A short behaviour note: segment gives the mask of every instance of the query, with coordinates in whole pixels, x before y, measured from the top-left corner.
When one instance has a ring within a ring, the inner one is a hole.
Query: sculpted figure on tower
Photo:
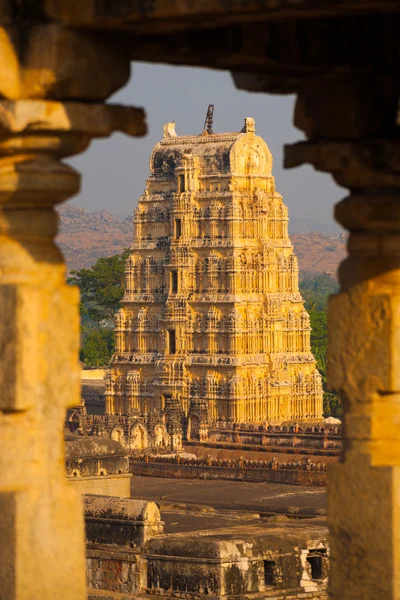
[[[213,423],[262,424],[268,421],[314,420],[322,417],[322,393],[321,378],[310,350],[310,321],[298,289],[298,265],[288,233],[288,211],[275,187],[272,171],[272,156],[264,140],[255,134],[255,120],[247,117],[241,132],[215,134],[207,122],[202,135],[177,136],[174,122],[164,126],[164,137],[153,149],[150,159],[150,175],[134,216],[135,232],[130,256],[126,264],[126,289],[121,311],[116,315],[116,352],[113,357],[109,384],[107,388],[106,409],[109,414],[128,414],[135,411],[143,415],[158,413],[167,420],[184,422],[184,434],[193,439],[207,438],[207,427]]]

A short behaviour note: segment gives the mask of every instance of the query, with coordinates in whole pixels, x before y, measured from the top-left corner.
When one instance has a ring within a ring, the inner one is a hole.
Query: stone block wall
[[[89,477],[104,476],[110,474],[116,474],[120,475],[129,473],[129,462],[126,451],[119,443],[113,440],[92,437],[78,436],[67,436],[65,441],[66,453],[65,462],[66,472],[68,477]]]
[[[84,505],[86,525],[86,538],[88,543],[111,545],[123,548],[141,548],[153,536],[163,533],[163,526],[158,508],[155,503],[142,500],[121,499],[109,497],[85,496]]]
[[[278,426],[273,425],[256,427],[250,424],[242,424],[233,428],[226,424],[217,423],[210,427],[208,434],[207,444],[228,444],[233,447],[237,445],[255,447],[253,446],[267,447],[274,451],[281,452],[302,451],[306,452],[310,450],[323,454],[339,454],[341,447],[341,426],[325,426],[319,425],[301,426],[297,424]],[[190,445],[190,441],[184,443]],[[200,443],[196,440],[195,445]]]
[[[143,572],[142,549],[149,539],[163,532],[163,527],[159,511],[155,503],[138,500],[122,499],[107,497],[85,496],[84,500],[87,552],[87,583],[89,590],[89,597],[97,598],[97,592],[104,598],[104,592],[110,593],[110,598],[121,598],[121,594],[128,594],[131,599],[133,594],[139,593],[143,586]]]
[[[111,475],[88,477],[71,477],[68,479],[71,485],[81,494],[85,494],[105,496],[114,496],[120,498],[130,498],[131,484],[132,474],[115,474]]]
[[[296,600],[311,598],[322,600],[327,598],[328,557],[327,532],[323,522],[309,522],[265,523],[204,531],[164,535],[158,509],[152,502],[86,496],[85,500],[88,600],[131,600],[135,598],[177,598],[189,600],[246,599]]]
[[[312,578],[311,567],[305,558],[316,552],[310,545],[320,546],[320,542],[303,539],[301,533],[298,538],[288,525],[286,531],[281,527],[274,537],[266,528],[242,528],[236,533],[234,528],[227,533],[220,530],[199,535],[195,533],[155,539],[149,544],[144,555],[147,567],[147,584],[146,593],[151,595],[190,599],[270,598],[275,600],[309,598],[326,598],[327,572],[321,571],[319,580]],[[326,558],[326,540],[324,540],[325,547],[320,550]]]
[[[142,565],[140,553],[128,550],[123,551],[88,547],[86,555],[86,567],[87,581],[89,589],[88,599],[97,598],[116,600],[121,598],[121,594],[128,594],[131,599],[133,594],[139,594],[142,587]]]
[[[126,452],[118,442],[112,440],[97,438],[90,438],[82,436],[66,436],[66,460],[65,464],[67,477],[71,485],[82,494],[92,494],[130,498],[131,475],[129,471],[129,461]]]
[[[86,457],[71,459],[66,461],[67,475],[72,477],[76,476],[83,477],[90,477],[103,476],[109,474],[121,474],[128,473],[129,467],[128,458],[125,456],[101,456],[97,457]]]
[[[214,466],[191,464],[182,464],[171,462],[154,463],[150,462],[137,462],[131,459],[130,464],[130,469],[133,475],[151,476],[160,477],[172,477],[190,479],[222,479],[244,481],[266,481],[280,483],[286,483],[298,485],[326,485],[326,472],[299,470],[258,468],[242,467],[230,467]]]

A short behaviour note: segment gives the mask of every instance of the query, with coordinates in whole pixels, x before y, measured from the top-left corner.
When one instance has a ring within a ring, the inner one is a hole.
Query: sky
[[[89,211],[105,209],[118,214],[132,214],[138,199],[143,191],[149,171],[149,158],[152,148],[162,136],[162,127],[166,122],[175,121],[177,134],[201,134],[208,104],[214,104],[214,132],[240,131],[246,116],[255,118],[257,132],[267,143],[273,155],[276,188],[282,195],[289,209],[289,216],[300,217],[324,223],[333,223],[333,205],[346,195],[346,191],[336,185],[329,174],[315,172],[310,166],[287,170],[283,170],[283,145],[304,139],[303,133],[292,126],[294,102],[295,97],[250,93],[236,89],[231,76],[228,72],[203,69],[134,63],[130,82],[109,100],[115,103],[144,107],[147,113],[148,135],[143,138],[131,138],[121,134],[115,134],[110,138],[94,141],[85,153],[66,161],[83,174],[81,193],[73,199],[72,203]]]

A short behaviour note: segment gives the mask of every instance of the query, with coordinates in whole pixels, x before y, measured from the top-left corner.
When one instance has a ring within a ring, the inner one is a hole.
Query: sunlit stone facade
[[[163,414],[168,424],[169,415],[180,413],[188,438],[205,440],[207,427],[211,422],[249,423],[320,418],[322,414],[322,395],[321,378],[310,350],[310,321],[298,289],[298,265],[288,233],[288,211],[275,187],[272,171],[272,156],[264,140],[255,134],[255,120],[246,117],[243,131],[219,134],[205,132],[194,136],[177,136],[174,122],[164,126],[164,138],[154,147],[150,160],[150,175],[134,216],[135,232],[131,255],[126,264],[126,290],[121,309],[116,316],[116,350],[106,384],[106,411],[110,414]]]

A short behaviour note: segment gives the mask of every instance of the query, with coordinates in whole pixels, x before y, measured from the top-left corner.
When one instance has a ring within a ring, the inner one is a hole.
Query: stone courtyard
[[[216,509],[244,511],[259,513],[265,515],[274,513],[285,514],[291,516],[316,516],[327,515],[327,494],[325,488],[318,486],[309,486],[305,487],[294,485],[282,484],[243,482],[204,480],[178,480],[174,478],[146,477],[134,476],[131,481],[131,496],[156,502],[167,507],[182,504],[189,506],[202,505]]]

